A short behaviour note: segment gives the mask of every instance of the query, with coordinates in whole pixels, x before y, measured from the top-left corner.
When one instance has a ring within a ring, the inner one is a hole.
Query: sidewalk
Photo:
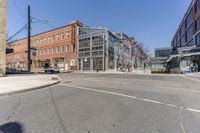
[[[0,95],[5,95],[17,93],[22,92],[28,91],[36,89],[38,89],[49,86],[53,85],[60,82],[60,78],[56,75],[28,75],[24,76],[16,76],[4,77],[0,77]]]
[[[113,71],[115,70],[111,71],[110,70],[108,71],[98,71],[100,72],[92,71],[76,71],[72,73],[74,73],[89,74],[123,74],[138,75],[150,75],[151,73],[150,72],[136,71],[125,72],[117,71]]]

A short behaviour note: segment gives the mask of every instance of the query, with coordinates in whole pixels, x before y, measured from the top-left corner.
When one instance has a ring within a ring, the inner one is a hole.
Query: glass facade
[[[187,31],[187,42],[190,42],[193,38],[193,27],[191,25],[190,27]]]
[[[159,49],[155,50],[155,57],[168,57],[169,56],[171,52],[171,48],[167,48],[169,49]]]
[[[192,21],[192,17],[193,13],[192,10],[191,10],[188,15],[186,21],[186,26],[187,28],[191,25]]]
[[[200,33],[196,35],[195,39],[196,41],[196,45],[199,46],[200,46]]]
[[[78,50],[79,66],[79,70],[101,70],[114,69],[114,43],[115,43],[117,38],[110,32],[106,29],[102,28],[96,28],[82,27],[80,28],[79,29],[79,38]]]
[[[185,39],[185,35],[184,34],[181,38],[180,46],[183,47],[185,46],[185,41],[186,43]]]
[[[151,68],[152,73],[164,73],[168,72],[167,63],[164,61],[157,59],[159,60],[156,60],[152,61]]]
[[[200,16],[196,21],[195,26],[195,27],[197,31],[200,27]]]
[[[181,28],[181,37],[185,32],[185,24],[184,22]]]
[[[195,11],[197,12],[200,8],[200,0],[197,0],[195,6]]]

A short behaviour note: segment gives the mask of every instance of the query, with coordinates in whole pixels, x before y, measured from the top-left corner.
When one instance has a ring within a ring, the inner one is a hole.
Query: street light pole
[[[31,65],[30,67],[31,63],[31,22],[30,9],[30,4],[28,7],[28,72],[31,72]]]

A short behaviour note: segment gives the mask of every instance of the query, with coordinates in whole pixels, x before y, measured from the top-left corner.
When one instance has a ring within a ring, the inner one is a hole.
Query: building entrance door
[[[93,70],[98,70],[96,69],[100,70],[103,70],[103,58],[101,57],[96,57],[98,58],[93,58]]]

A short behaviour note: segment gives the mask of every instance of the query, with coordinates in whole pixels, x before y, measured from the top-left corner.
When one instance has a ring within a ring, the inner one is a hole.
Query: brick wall
[[[77,49],[76,51],[77,45],[77,27],[83,25],[78,21],[74,21],[65,26],[48,31],[35,35],[34,34],[31,38],[31,47],[35,48],[37,49],[37,53],[35,57],[31,57],[32,61],[32,70],[36,69],[36,66],[42,68],[44,67],[47,62],[50,66],[54,67],[58,65],[62,66],[63,71],[64,70],[76,70],[77,68]],[[16,68],[19,67],[27,68],[27,38],[22,39],[11,42],[7,45],[8,48],[12,48],[15,52],[6,55],[6,63],[8,67]],[[69,62],[75,62],[74,66],[69,64],[73,64]],[[75,50],[72,50],[74,46]]]
[[[6,75],[5,74],[5,60],[6,44],[5,39],[6,23],[6,0],[0,0],[0,17],[1,15],[0,20],[0,76]]]

